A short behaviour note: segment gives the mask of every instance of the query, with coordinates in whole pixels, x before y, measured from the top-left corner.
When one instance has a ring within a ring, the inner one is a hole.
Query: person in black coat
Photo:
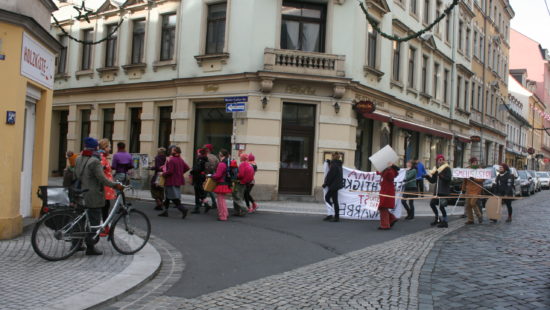
[[[515,176],[511,173],[509,168],[507,164],[503,163],[500,164],[499,173],[496,178],[495,182],[495,186],[496,194],[500,196],[505,196],[510,197],[514,196],[514,186]],[[512,199],[503,199],[503,201],[506,205],[508,214],[508,219],[505,221],[509,223],[512,221]]]
[[[329,164],[329,171],[326,176],[322,187],[327,189],[327,192],[325,196],[325,201],[334,208],[334,216],[330,215],[325,218],[324,221],[339,222],[339,210],[338,191],[344,187],[343,172],[342,162],[340,159],[340,154],[336,152],[332,154],[332,161],[327,161]]]
[[[437,168],[436,172],[431,175],[425,175],[425,178],[431,183],[436,183],[434,194],[435,196],[444,197],[449,196],[450,192],[450,188],[452,177],[452,171],[450,167],[445,163],[445,159],[443,155],[439,154],[436,158],[436,164]],[[430,206],[435,216],[435,221],[430,224],[433,226],[437,225],[437,227],[444,228],[448,227],[448,223],[447,214],[445,209],[448,204],[448,198],[433,198],[430,202]],[[441,217],[438,216],[438,211],[436,206],[438,205],[441,212]]]
[[[203,185],[206,180],[206,164],[208,160],[206,149],[202,148],[197,151],[197,157],[194,165],[190,173],[192,177],[192,182],[194,187],[195,199],[195,207],[192,213],[196,214],[200,213],[200,208],[204,203],[206,199],[206,193],[204,190]],[[205,214],[209,211],[210,207],[207,205],[205,205]]]

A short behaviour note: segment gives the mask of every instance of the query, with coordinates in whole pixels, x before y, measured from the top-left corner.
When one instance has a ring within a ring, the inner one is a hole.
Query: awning
[[[376,112],[372,113],[361,113],[361,114],[363,117],[371,119],[380,121],[381,122],[391,122],[391,117],[388,115]]]
[[[443,131],[425,126],[413,123],[408,121],[397,119],[393,119],[393,123],[394,125],[402,128],[411,130],[424,133],[429,134],[447,139],[449,139],[449,140],[453,138],[453,134],[449,132]]]
[[[470,143],[471,141],[472,140],[468,137],[456,134],[455,133],[456,138],[461,142],[466,143]]]

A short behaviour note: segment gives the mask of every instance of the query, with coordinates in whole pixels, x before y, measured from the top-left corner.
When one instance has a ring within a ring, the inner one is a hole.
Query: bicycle
[[[141,211],[133,208],[131,204],[126,202],[124,191],[132,188],[127,186],[122,190],[118,191],[117,197],[108,217],[101,225],[95,226],[90,225],[88,211],[83,204],[83,194],[88,190],[73,191],[75,207],[67,206],[60,207],[50,210],[45,210],[45,214],[35,225],[32,232],[31,241],[34,251],[42,258],[49,261],[57,261],[67,259],[79,250],[86,238],[92,238],[94,242],[98,242],[100,234],[104,231],[106,226],[110,226],[108,239],[116,251],[125,255],[133,255],[142,249],[148,241],[151,233],[151,226],[149,218]]]

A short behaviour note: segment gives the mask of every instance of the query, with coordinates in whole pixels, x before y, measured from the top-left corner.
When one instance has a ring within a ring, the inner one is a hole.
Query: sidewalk
[[[258,211],[261,212],[286,213],[294,213],[303,214],[322,215],[326,215],[326,209],[324,204],[315,202],[309,202],[285,201],[258,201],[259,208]],[[415,216],[433,216],[433,213],[429,205],[429,200],[415,200]],[[150,192],[147,190],[135,190],[128,193],[128,197],[136,199],[153,201]],[[452,214],[451,213],[453,206],[448,206],[447,209],[448,215],[462,215],[464,211],[464,206],[457,206]],[[182,203],[191,206],[195,204],[193,195],[184,195],[182,197]],[[49,185],[61,185],[61,178],[49,178]],[[232,201],[228,199],[228,206],[232,206]]]
[[[34,253],[30,239],[32,227],[27,227],[25,233],[17,238],[0,242],[0,288],[0,309],[85,309],[97,307],[126,295],[131,290],[149,280],[155,275],[161,264],[161,257],[155,248],[148,244],[139,252],[132,256],[120,255],[103,237],[97,246],[104,254],[100,256],[85,256],[82,251],[65,260],[56,262],[47,262]]]

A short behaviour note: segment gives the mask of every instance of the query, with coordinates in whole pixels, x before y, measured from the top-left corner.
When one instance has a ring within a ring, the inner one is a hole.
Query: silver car
[[[550,189],[550,173],[545,171],[538,171],[540,172],[536,172],[536,174],[540,181],[541,187],[543,189]]]
[[[539,192],[542,189],[540,180],[537,175],[535,171],[533,170],[527,170],[527,171],[532,178],[535,184],[535,192]]]

